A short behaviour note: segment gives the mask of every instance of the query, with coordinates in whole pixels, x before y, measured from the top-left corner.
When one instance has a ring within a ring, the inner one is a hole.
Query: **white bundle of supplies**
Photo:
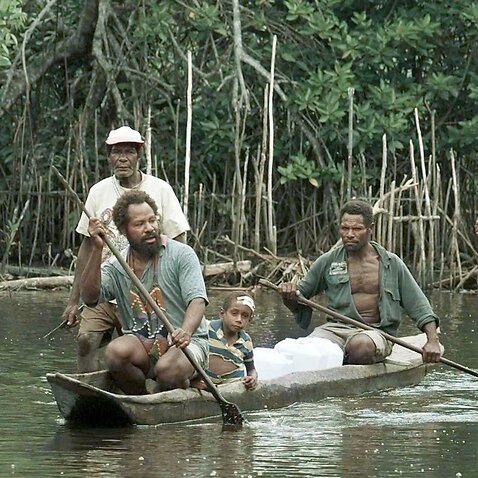
[[[338,345],[326,339],[317,337],[302,337],[297,339],[287,338],[277,343],[274,348],[268,348],[260,347],[254,348],[254,363],[260,380],[270,379],[278,377],[294,372],[322,370],[335,367],[342,365],[343,357],[343,351]]]

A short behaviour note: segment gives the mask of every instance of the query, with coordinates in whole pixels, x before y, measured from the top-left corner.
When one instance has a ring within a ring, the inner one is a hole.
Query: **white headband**
[[[240,296],[236,298],[236,301],[243,304],[244,305],[248,306],[252,311],[254,314],[255,309],[255,305],[253,300],[251,297],[247,296]]]

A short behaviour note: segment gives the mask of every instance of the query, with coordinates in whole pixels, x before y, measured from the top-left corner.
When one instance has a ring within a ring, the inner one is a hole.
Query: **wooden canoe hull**
[[[70,375],[58,373],[46,374],[61,413],[69,421],[93,425],[121,425],[129,423],[134,424],[153,425],[206,418],[221,415],[221,409],[210,393],[193,389],[184,390],[180,389],[140,396],[128,396],[114,392],[115,386],[107,371],[101,371],[86,374]],[[358,395],[367,392],[414,385],[420,382],[427,372],[428,365],[423,364],[419,354],[399,346],[395,345],[391,356],[383,363],[368,365],[343,366],[320,371],[292,373],[275,379],[259,381],[258,387],[253,391],[247,391],[240,381],[220,386],[220,390],[225,399],[237,405],[242,412],[281,408],[297,402],[312,402],[328,397],[337,397]],[[418,347],[423,345],[426,336],[423,334],[404,338]]]

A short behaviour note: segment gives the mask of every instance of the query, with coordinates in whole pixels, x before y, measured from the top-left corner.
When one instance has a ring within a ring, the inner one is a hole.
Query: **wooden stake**
[[[189,186],[189,181],[191,154],[191,143],[192,121],[192,60],[191,51],[188,51],[187,55],[188,67],[187,101],[187,116],[186,137],[185,160],[184,185],[184,191],[183,210],[187,219],[188,216]]]
[[[348,170],[347,193],[347,200],[350,200],[352,196],[352,183],[353,153],[353,110],[354,92],[354,88],[348,88],[349,111],[348,124],[348,164],[347,168]]]
[[[274,79],[275,67],[275,60],[277,37],[276,35],[273,36],[270,74],[269,101],[268,107],[269,145],[268,180],[267,186],[268,208],[268,232],[269,246],[276,255],[277,250],[276,233],[274,222],[273,211],[273,199],[272,195],[273,187],[273,166],[274,144],[274,129],[273,106]]]

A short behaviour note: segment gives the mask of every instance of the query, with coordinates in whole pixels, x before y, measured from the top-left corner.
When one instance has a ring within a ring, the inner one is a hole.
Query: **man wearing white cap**
[[[120,234],[112,219],[112,209],[118,198],[126,191],[135,189],[144,191],[153,198],[158,208],[159,223],[162,233],[181,242],[185,242],[189,226],[174,191],[168,183],[156,177],[142,173],[139,169],[140,152],[144,144],[139,132],[127,126],[123,126],[110,132],[105,142],[107,151],[108,161],[113,171],[113,175],[94,184],[90,189],[86,202],[86,208],[93,216],[101,218],[117,248],[121,250],[128,244],[126,238]],[[98,353],[100,346],[109,341],[115,329],[120,330],[116,305],[112,303],[104,303],[92,308],[86,307],[82,310],[78,338],[78,370],[81,373],[99,370],[99,360]],[[88,232],[88,219],[83,212],[77,227],[76,231],[84,236],[78,255],[74,280],[68,303],[62,315],[62,320],[67,319],[70,327],[78,324],[78,309],[80,297],[79,280],[89,257],[91,252],[91,242]],[[110,255],[106,247],[103,252],[103,260]]]

